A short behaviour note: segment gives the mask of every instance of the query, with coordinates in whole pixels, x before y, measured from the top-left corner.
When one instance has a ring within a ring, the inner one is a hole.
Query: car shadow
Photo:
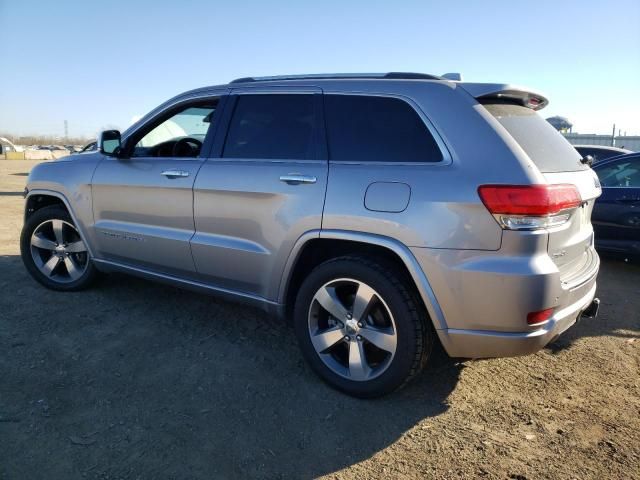
[[[74,477],[90,472],[92,477],[137,476],[172,478],[317,478],[367,459],[401,439],[410,429],[448,410],[447,398],[456,387],[463,365],[450,359],[436,346],[428,369],[403,390],[377,400],[357,400],[333,390],[321,382],[301,359],[291,327],[258,311],[194,293],[115,274],[106,277],[93,289],[72,294],[48,291],[29,278],[18,256],[1,256],[0,261],[0,349],[7,354],[0,355],[0,411],[16,421],[4,424],[0,440],[0,451],[5,453],[4,469],[26,478],[45,470],[53,477]]]
[[[546,346],[547,350],[555,354],[568,349],[582,337],[592,337],[604,335],[624,339],[640,339],[640,314],[630,315],[623,313],[629,311],[628,303],[634,298],[640,297],[640,263],[628,262],[619,257],[601,255],[601,264],[596,295],[601,301],[598,317],[594,319],[583,319],[563,333],[557,340]]]

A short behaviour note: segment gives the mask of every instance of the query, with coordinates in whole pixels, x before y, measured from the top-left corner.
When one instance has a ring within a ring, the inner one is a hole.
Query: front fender
[[[91,256],[94,257],[93,208],[92,203],[91,180],[96,167],[101,157],[97,155],[87,155],[81,160],[75,160],[47,162],[40,163],[33,168],[28,178],[25,211],[25,219],[28,214],[26,206],[30,204],[29,200],[38,195],[54,197],[60,200],[68,210]]]
[[[78,230],[79,235],[86,246],[90,256],[94,257],[91,240],[89,242],[89,235],[87,235],[87,229],[86,224],[78,220],[78,217],[67,198],[59,192],[43,189],[33,189],[28,192],[25,205],[25,222],[28,215],[28,206],[31,200],[38,196],[54,197],[62,202],[69,213]]]

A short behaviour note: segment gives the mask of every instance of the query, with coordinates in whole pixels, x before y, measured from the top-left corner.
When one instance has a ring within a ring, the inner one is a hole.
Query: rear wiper
[[[580,160],[581,163],[590,166],[594,163],[594,157],[590,155],[583,156]]]

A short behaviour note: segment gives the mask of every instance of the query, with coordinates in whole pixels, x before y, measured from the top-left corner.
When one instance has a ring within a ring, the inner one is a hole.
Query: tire
[[[58,291],[76,291],[84,289],[91,285],[98,275],[97,271],[91,260],[89,253],[76,228],[71,217],[65,208],[56,205],[43,208],[35,212],[28,218],[23,227],[20,240],[21,254],[22,260],[27,270],[35,280],[47,288]]]
[[[357,398],[370,398],[385,395],[402,387],[421,371],[426,363],[432,347],[434,335],[428,315],[406,275],[396,267],[358,256],[344,256],[327,261],[316,267],[303,282],[297,294],[293,318],[296,335],[304,357],[314,371],[332,387]]]

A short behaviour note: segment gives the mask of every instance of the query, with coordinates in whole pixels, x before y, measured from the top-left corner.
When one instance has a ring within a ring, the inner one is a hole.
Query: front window
[[[150,130],[136,143],[132,156],[137,157],[198,157],[200,151],[212,122],[216,107],[215,103],[210,102],[204,104],[194,105],[184,108]]]

